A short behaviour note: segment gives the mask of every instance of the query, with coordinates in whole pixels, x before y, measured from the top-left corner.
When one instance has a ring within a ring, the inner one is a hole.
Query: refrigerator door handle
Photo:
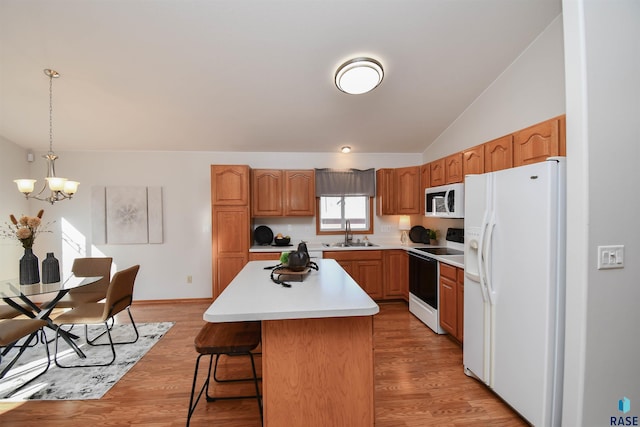
[[[479,241],[479,248],[477,252],[478,271],[480,287],[482,295],[483,301],[487,302],[489,298],[487,288],[485,266],[485,259],[486,255],[485,251],[486,231],[488,225],[487,220],[487,212],[485,212],[482,223]]]
[[[492,253],[491,249],[492,245],[493,233],[496,224],[495,221],[495,215],[492,215],[490,222],[487,226],[488,231],[486,240],[484,248],[485,248],[483,259],[484,263],[483,268],[484,273],[485,271],[485,282],[489,301],[492,306],[495,304],[495,298],[496,294],[492,282],[491,261]]]

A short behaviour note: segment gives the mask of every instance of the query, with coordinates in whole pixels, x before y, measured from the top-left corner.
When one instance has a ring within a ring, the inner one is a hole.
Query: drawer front
[[[441,262],[440,265],[440,275],[450,279],[455,282],[457,279],[457,271],[456,267]]]

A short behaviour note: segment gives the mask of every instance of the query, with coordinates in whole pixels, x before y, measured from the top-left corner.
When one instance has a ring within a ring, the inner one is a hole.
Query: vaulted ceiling
[[[53,68],[62,75],[53,82],[54,150],[149,150],[333,152],[343,145],[350,145],[358,152],[420,153],[438,137],[561,12],[561,0],[61,0],[0,0],[0,136],[37,152],[49,149],[49,80],[42,69]],[[382,62],[386,73],[382,84],[371,93],[356,96],[337,91],[332,78],[338,65],[356,56],[370,56]]]

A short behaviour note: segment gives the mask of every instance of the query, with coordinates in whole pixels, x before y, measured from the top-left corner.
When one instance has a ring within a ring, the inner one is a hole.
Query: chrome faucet
[[[353,237],[352,233],[351,232],[351,226],[350,221],[348,218],[345,223],[345,238],[344,245],[347,246],[352,241]]]

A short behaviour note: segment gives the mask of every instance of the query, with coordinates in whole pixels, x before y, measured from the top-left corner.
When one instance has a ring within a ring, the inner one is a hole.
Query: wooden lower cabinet
[[[384,295],[383,292],[383,262],[381,250],[350,250],[348,251],[325,251],[322,257],[326,258],[335,259],[343,268],[363,289],[372,299],[382,299]]]
[[[464,308],[463,304],[464,300],[463,291],[464,293],[464,270],[441,262],[440,265],[440,279],[439,283],[440,289],[439,313],[440,319],[440,326],[459,342],[463,342],[463,314]]]
[[[404,298],[407,302],[409,298],[408,273],[409,268],[408,263],[408,253],[404,250],[386,250],[383,252],[384,270],[383,299]]]

